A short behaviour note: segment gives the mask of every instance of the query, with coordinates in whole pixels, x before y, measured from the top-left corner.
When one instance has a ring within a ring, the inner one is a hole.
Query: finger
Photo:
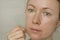
[[[22,27],[20,26],[18,26],[16,27],[8,33],[8,35],[17,31],[22,30]]]
[[[23,38],[24,40],[24,36],[19,34],[16,35],[9,38],[13,40],[14,39],[22,39]]]
[[[25,38],[19,38],[21,39],[16,39],[19,40],[25,40]]]
[[[8,40],[15,40],[12,38],[8,38]]]
[[[8,38],[8,40],[18,40],[13,38],[12,38]]]
[[[16,32],[15,32],[9,35],[8,37],[11,38],[16,36],[20,37],[18,36],[24,36],[24,35],[22,31],[18,31]]]
[[[20,26],[18,26],[14,28],[11,32],[16,32],[14,31],[22,30],[22,27]]]
[[[22,36],[18,34],[19,35],[17,35],[11,38],[16,39],[20,39],[25,37],[23,36]]]
[[[9,39],[7,40],[25,40],[25,38],[16,39],[11,38]]]

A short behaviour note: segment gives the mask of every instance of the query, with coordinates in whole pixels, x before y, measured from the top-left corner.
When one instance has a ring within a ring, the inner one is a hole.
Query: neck
[[[53,40],[52,37],[48,37],[50,38],[42,39],[30,39],[33,40]]]

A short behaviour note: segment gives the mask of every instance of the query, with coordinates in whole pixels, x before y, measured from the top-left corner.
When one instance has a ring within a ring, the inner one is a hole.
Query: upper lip
[[[31,30],[40,31],[42,30],[35,28],[31,28]]]

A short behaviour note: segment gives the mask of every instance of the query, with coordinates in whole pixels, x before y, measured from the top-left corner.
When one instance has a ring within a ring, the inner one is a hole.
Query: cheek
[[[44,18],[42,21],[42,26],[43,34],[47,36],[52,34],[54,31],[56,27],[56,19],[55,21],[52,17],[51,19],[49,18]]]
[[[55,29],[56,27],[56,19],[52,17],[51,18],[43,17],[42,16],[41,23],[40,25],[39,25],[41,29],[43,32],[42,33],[42,37],[47,37],[51,35]],[[33,25],[32,21],[33,17],[34,16],[32,16],[28,14],[27,13],[26,19],[26,23],[27,29]],[[37,34],[37,35],[41,35],[39,34],[41,33]]]
[[[28,14],[27,13],[26,20],[27,25],[31,25],[32,23],[32,19],[34,18],[30,15]]]

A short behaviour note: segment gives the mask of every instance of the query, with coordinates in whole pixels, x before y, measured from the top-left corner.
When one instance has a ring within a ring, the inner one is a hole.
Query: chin
[[[45,35],[44,37],[41,33],[41,35],[39,34],[35,34],[28,32],[28,35],[32,38],[30,39],[39,40],[47,39],[51,36]]]
[[[27,33],[31,38],[32,39],[36,40],[34,39],[38,40],[36,39],[41,39],[42,34],[34,32],[32,32],[29,30],[27,30]]]
[[[32,39],[36,40],[41,39],[40,37],[36,36],[31,36],[31,40]]]
[[[41,39],[41,36],[37,34],[28,33],[28,34],[31,38],[32,39],[36,40]]]

